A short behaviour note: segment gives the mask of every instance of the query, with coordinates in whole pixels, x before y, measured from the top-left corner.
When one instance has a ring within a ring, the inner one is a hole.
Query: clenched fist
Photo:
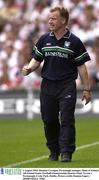
[[[27,74],[31,73],[31,68],[28,67],[28,65],[24,65],[26,66],[23,66],[22,73],[24,76],[29,75]]]

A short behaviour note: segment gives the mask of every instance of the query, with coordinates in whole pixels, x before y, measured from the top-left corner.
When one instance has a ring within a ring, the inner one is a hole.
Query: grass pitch
[[[0,120],[0,167],[9,167],[30,168],[84,168],[91,168],[89,167],[95,168],[99,168],[99,120],[94,118],[77,118],[76,121],[76,139],[77,149],[73,155],[73,161],[69,163],[64,163],[59,161],[55,162],[49,162],[47,158],[48,154],[49,156],[49,151],[46,146],[46,141],[44,135],[43,124],[41,120],[37,119],[31,121],[23,120]]]

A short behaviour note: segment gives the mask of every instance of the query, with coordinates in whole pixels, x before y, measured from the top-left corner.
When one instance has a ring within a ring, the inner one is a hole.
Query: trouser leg
[[[61,121],[60,130],[60,136],[59,141],[61,154],[62,153],[68,152],[73,153],[75,149],[75,119],[74,115],[76,99],[76,89],[74,88],[72,92],[66,92],[66,96],[64,96],[61,98],[59,103],[60,107],[60,117]]]
[[[42,92],[40,97],[41,103],[41,113],[42,119],[44,123],[45,136],[47,141],[47,145],[51,152],[54,152],[59,153],[59,134],[60,130],[59,117],[59,107],[57,101],[51,96],[47,95],[43,93]]]

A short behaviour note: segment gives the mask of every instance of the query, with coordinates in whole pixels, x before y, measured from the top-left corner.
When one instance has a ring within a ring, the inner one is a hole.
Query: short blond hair
[[[59,11],[61,17],[65,19],[66,23],[68,23],[69,17],[69,13],[67,9],[68,8],[65,8],[61,6],[57,6],[52,8],[51,7],[50,12]]]

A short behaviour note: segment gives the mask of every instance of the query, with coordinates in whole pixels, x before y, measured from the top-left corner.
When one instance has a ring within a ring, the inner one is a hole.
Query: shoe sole
[[[61,162],[71,162],[72,160],[71,159],[69,160],[65,159],[67,160],[63,159],[65,160],[61,160]]]
[[[48,158],[49,161],[58,161],[58,159],[52,159]]]

